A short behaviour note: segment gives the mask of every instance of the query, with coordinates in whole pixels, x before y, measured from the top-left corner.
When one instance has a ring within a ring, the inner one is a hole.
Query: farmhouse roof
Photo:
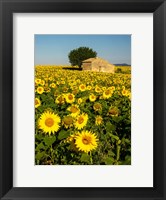
[[[100,64],[112,64],[108,62],[108,61],[98,57],[95,58],[90,58],[83,61],[81,62],[84,63],[90,63],[95,62],[96,64],[96,62]]]
[[[83,62],[87,63],[85,62],[91,62],[97,58],[90,58],[88,59],[87,59],[81,62],[85,63]]]

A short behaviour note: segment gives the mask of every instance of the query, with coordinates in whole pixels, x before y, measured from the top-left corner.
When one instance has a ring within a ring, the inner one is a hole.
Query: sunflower
[[[93,108],[95,111],[101,111],[102,109],[102,105],[101,104],[97,102],[98,103],[94,103]]]
[[[131,101],[131,93],[129,92],[128,96]]]
[[[41,83],[41,79],[37,78],[36,77],[35,82],[36,84],[40,84]]]
[[[103,98],[106,99],[110,98],[112,95],[112,91],[108,89],[104,91],[103,94]]]
[[[69,136],[69,138],[68,136],[66,140],[63,141],[66,143],[70,143],[75,141],[76,134],[73,134]]]
[[[122,89],[125,90],[125,86],[122,86]]]
[[[105,85],[103,88],[102,86],[102,90],[105,91],[106,89]]]
[[[60,95],[56,98],[55,103],[60,104],[64,104],[65,102],[65,97],[62,93],[62,95]]]
[[[97,126],[102,124],[103,120],[103,118],[102,117],[98,115],[97,117],[96,115],[95,122],[95,123]]]
[[[65,84],[65,81],[63,80],[59,83],[63,85]]]
[[[79,87],[80,92],[81,91],[85,91],[86,89],[86,85],[85,84],[81,84]]]
[[[36,88],[38,89],[36,90],[38,94],[42,94],[44,92],[44,88],[40,86]]]
[[[90,94],[89,96],[89,100],[92,102],[94,102],[96,100],[96,96],[94,94]]]
[[[100,93],[102,91],[100,87],[98,86],[95,87],[95,92],[98,93]]]
[[[59,122],[60,124],[61,120],[60,117],[56,114],[53,113],[49,111],[47,111],[43,113],[39,119],[38,123],[39,127],[39,128],[43,130],[43,132],[48,133],[50,135],[52,133],[54,133],[58,131],[60,127]]]
[[[119,109],[116,107],[110,107],[108,111],[108,115],[113,116],[118,116],[119,114]]]
[[[125,89],[122,90],[122,95],[124,96],[128,96],[128,91]]]
[[[73,105],[68,108],[66,109],[71,112],[71,116],[74,117],[75,117],[80,113],[80,109],[79,109],[78,105]]]
[[[78,98],[77,100],[78,104],[81,104],[83,102],[82,98]]]
[[[111,86],[110,89],[113,91],[115,91],[115,86]]]
[[[86,126],[88,119],[88,115],[86,113],[82,113],[84,114],[79,115],[76,120],[75,125],[75,127],[79,130],[83,128],[85,126]]]
[[[39,98],[35,98],[35,108],[39,107],[41,104],[41,102]]]
[[[55,83],[51,83],[50,86],[52,88],[56,88],[56,84]]]
[[[74,95],[70,93],[65,95],[66,102],[71,104],[72,103],[75,101],[75,95]]]
[[[48,87],[44,87],[44,91],[47,93],[48,93],[52,90]]]
[[[68,91],[68,87],[64,86],[63,88],[63,92],[67,92]]]
[[[98,138],[97,140],[96,135],[91,132],[87,131],[82,131],[82,132],[78,134],[75,138],[75,142],[76,146],[79,150],[79,151],[83,151],[83,152],[87,153],[97,148],[98,144],[97,145]]]
[[[92,88],[92,86],[88,85],[87,88],[87,90],[91,90]]]
[[[62,119],[62,123],[65,128],[69,128],[73,126],[73,124],[74,120],[72,116],[66,116]]]
[[[40,84],[43,86],[45,85],[45,81],[43,80],[42,79]]]

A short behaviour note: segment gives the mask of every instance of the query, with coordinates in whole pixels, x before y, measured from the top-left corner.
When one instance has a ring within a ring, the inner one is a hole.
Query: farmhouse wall
[[[82,69],[85,70],[100,72],[105,72],[114,73],[115,67],[114,65],[105,60],[101,58],[97,57],[98,58],[90,58],[86,60],[85,59],[82,63]]]
[[[82,66],[83,70],[91,70],[91,63],[83,63]]]

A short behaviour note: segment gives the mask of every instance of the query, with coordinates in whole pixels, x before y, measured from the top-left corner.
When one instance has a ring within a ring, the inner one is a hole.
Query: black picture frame
[[[2,200],[13,199],[28,199],[32,200],[39,199],[54,199],[58,200],[77,199],[109,199],[116,200],[121,199],[125,200],[129,199],[160,200],[166,200],[166,137],[165,130],[166,126],[164,122],[165,121],[166,105],[166,86],[165,88],[166,73],[166,4],[165,0],[83,0],[16,0],[0,0],[0,196]],[[153,13],[154,37],[154,59],[153,61],[154,65],[153,69],[154,79],[154,100],[154,125],[153,130],[154,144],[154,187],[148,188],[82,188],[14,188],[13,185],[13,107],[13,13],[52,13],[50,12],[75,13],[81,12],[90,13],[96,13],[100,12],[105,13]]]

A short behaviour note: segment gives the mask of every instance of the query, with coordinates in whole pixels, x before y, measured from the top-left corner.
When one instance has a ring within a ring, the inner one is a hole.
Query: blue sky
[[[95,51],[97,52],[97,56],[107,60],[112,64],[123,63],[131,64],[131,35],[72,35],[40,35],[36,34],[35,37],[35,65],[39,64],[44,65],[70,65],[68,57],[69,52],[74,49],[78,48],[82,46],[91,48]]]

